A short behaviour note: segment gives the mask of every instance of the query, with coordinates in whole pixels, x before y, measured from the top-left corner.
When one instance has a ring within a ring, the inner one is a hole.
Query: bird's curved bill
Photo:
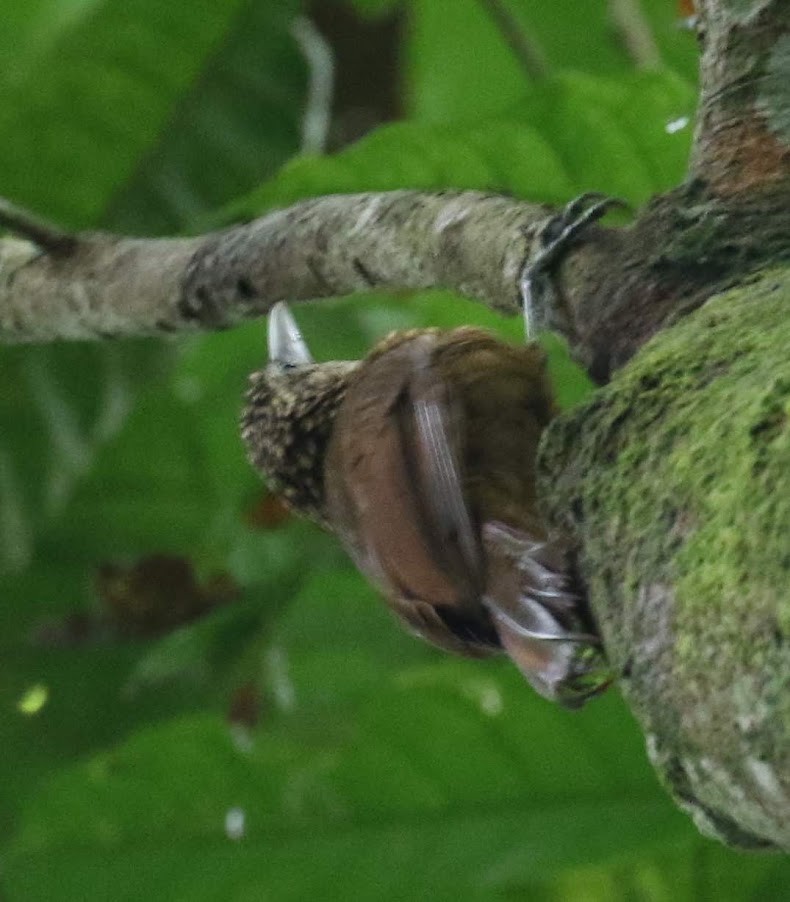
[[[270,363],[278,364],[287,367],[306,365],[314,362],[295,320],[286,302],[278,302],[271,308],[268,319],[268,350]]]

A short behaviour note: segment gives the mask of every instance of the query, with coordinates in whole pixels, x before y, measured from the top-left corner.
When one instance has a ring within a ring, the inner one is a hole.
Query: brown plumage
[[[573,707],[604,688],[610,678],[583,604],[572,592],[561,547],[550,539],[537,509],[534,467],[540,435],[555,411],[543,353],[537,345],[511,346],[476,328],[463,328],[445,332],[434,329],[395,333],[379,343],[362,363],[271,365],[253,376],[242,428],[253,462],[296,509],[327,526],[340,537],[359,569],[381,589],[395,613],[414,631],[445,650],[475,656],[505,650],[540,693]]]

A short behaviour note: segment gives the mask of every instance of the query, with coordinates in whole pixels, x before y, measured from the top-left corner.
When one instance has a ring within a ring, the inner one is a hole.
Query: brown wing
[[[397,614],[415,631],[444,649],[473,654],[498,641],[479,603],[483,582],[479,540],[463,498],[458,447],[459,436],[449,389],[440,379],[430,361],[436,340],[435,333],[413,334],[363,364],[347,392],[336,419],[325,468],[325,488],[329,518],[360,569],[383,590]]]
[[[468,593],[476,602],[483,587],[482,580],[483,565],[478,532],[472,520],[465,497],[462,470],[465,431],[460,406],[453,397],[449,383],[442,378],[423,353],[415,353],[413,371],[409,387],[410,405],[404,407],[401,428],[405,438],[404,450],[411,455],[413,467],[418,476],[417,487],[423,492],[424,510],[435,555],[460,579],[464,579]]]

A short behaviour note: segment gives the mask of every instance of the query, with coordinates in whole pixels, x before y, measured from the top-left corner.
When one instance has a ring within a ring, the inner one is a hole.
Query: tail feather
[[[487,580],[484,600],[504,649],[540,694],[571,707],[577,707],[589,697],[603,690],[612,681],[598,637],[590,630],[582,600],[572,590],[562,550],[550,542],[538,541],[524,532],[500,523],[484,524],[483,535],[487,566]]]

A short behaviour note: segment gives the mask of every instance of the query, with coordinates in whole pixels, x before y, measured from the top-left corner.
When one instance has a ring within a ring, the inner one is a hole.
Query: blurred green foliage
[[[266,327],[257,323],[226,333],[162,343],[146,341],[0,349],[0,749],[0,897],[11,900],[396,899],[665,900],[783,899],[790,871],[781,859],[739,856],[702,839],[669,801],[648,766],[640,735],[615,691],[576,714],[558,710],[536,696],[505,661],[454,661],[403,634],[331,539],[308,524],[279,519],[245,460],[236,425],[247,374],[262,363]],[[92,225],[150,233],[185,231],[319,193],[412,187],[473,187],[556,203],[588,189],[614,192],[637,204],[682,179],[694,101],[694,42],[677,28],[672,0],[642,3],[665,66],[639,75],[607,21],[605,0],[512,0],[509,6],[550,63],[547,80],[528,84],[501,37],[475,0],[414,0],[398,4],[356,0],[367,13],[400,8],[406,121],[384,127],[331,158],[298,154],[310,74],[290,27],[301,10],[296,0],[34,0],[1,0],[0,192],[70,226]],[[296,312],[318,359],[354,357],[390,328],[479,322],[519,341],[521,328],[447,292],[345,299],[302,307]],[[234,600],[175,630],[127,628],[99,606],[99,573],[154,555],[187,557],[208,594],[212,573],[237,587]],[[569,404],[589,389],[557,343],[549,343],[560,397]]]

